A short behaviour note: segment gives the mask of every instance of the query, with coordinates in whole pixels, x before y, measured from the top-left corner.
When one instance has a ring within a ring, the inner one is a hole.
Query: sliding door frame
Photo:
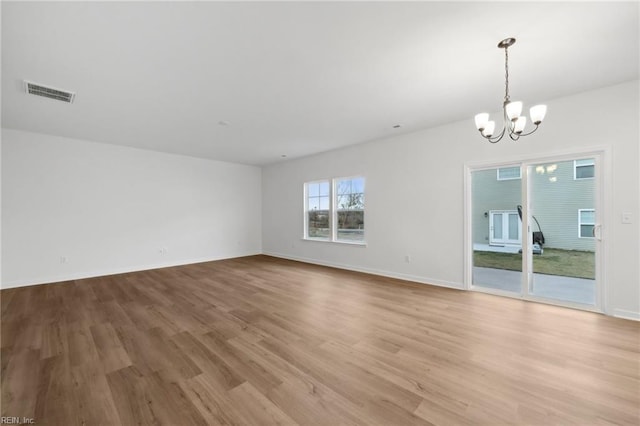
[[[610,296],[610,289],[605,280],[605,273],[610,254],[609,241],[611,195],[611,153],[609,147],[592,147],[551,153],[539,156],[531,156],[494,161],[468,162],[464,164],[464,283],[465,289],[537,302],[611,314],[609,306]],[[600,239],[596,243],[595,262],[596,284],[595,305],[590,305],[544,298],[530,294],[533,277],[530,202],[530,166],[551,162],[568,161],[580,157],[589,157],[595,160],[594,192],[596,211],[596,223],[600,231]],[[472,172],[516,165],[521,166],[521,188],[523,212],[522,219],[522,242],[523,256],[522,275],[521,290],[519,294],[473,285],[473,279],[472,178]]]

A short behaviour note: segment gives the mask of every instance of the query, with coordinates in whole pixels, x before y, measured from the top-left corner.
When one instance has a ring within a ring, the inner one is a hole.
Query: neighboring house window
[[[305,208],[307,213],[306,228],[306,237],[317,239],[329,239],[331,235],[330,222],[331,222],[330,205],[330,183],[327,179],[326,181],[311,182],[306,184],[306,203]]]
[[[595,164],[593,159],[584,159],[580,160],[574,160],[574,179],[576,180],[585,179],[589,179],[594,178],[595,172]]]
[[[578,211],[579,219],[578,217],[579,231],[579,238],[594,238],[595,216],[595,209],[579,209]]]
[[[351,177],[349,178],[339,178],[305,183],[305,238],[310,239],[327,241],[360,243],[364,242],[364,191],[365,181],[364,177]]]
[[[519,166],[513,167],[497,168],[497,180],[508,180],[521,179],[521,169]]]

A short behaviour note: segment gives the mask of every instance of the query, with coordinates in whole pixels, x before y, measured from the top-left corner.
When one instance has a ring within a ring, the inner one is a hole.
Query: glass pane
[[[321,186],[317,183],[309,183],[308,186],[308,195],[309,197],[318,196],[320,195],[319,190],[319,186]]]
[[[319,197],[320,203],[320,210],[329,210],[329,197],[327,196],[322,196],[324,197]]]
[[[343,241],[364,241],[364,178],[358,176],[357,178],[337,180],[336,185],[336,195],[337,225],[336,229],[337,239]]]
[[[503,223],[502,214],[494,214],[493,217],[493,235],[494,239],[501,240],[503,239],[502,233],[503,229]]]
[[[338,180],[336,184],[336,190],[338,195],[346,194],[351,192],[351,180]]]
[[[352,190],[353,192],[362,193],[364,192],[364,178],[354,178],[352,181]]]
[[[595,170],[595,166],[591,165],[592,166],[584,166],[576,167],[575,173],[576,175],[576,179],[580,179],[593,178],[594,176]]]
[[[519,216],[516,214],[509,214],[508,218],[509,222],[509,232],[508,239],[511,240],[518,240],[519,230],[520,229]]]
[[[511,229],[509,218],[515,214],[517,218],[517,206],[521,204],[521,181],[517,179],[500,181],[496,179],[498,169],[494,169],[474,171],[471,176],[472,194],[472,222],[473,254],[473,269],[472,282],[473,286],[518,294],[522,293],[522,256],[519,252],[521,246],[517,238],[519,234],[515,234],[514,242],[505,240],[505,234]]]
[[[580,228],[580,232],[581,232],[580,236],[584,238],[592,238],[595,236],[593,235],[594,229],[594,225],[581,225]]]
[[[534,242],[532,249],[533,253],[533,272],[530,293],[537,296],[560,301],[567,301],[591,305],[595,305],[595,238],[580,238],[592,236],[594,213],[590,211],[580,211],[584,209],[593,209],[595,205],[595,180],[582,181],[573,179],[574,169],[574,161],[563,161],[552,163],[535,165],[530,167],[531,207],[531,224]],[[579,218],[588,223],[583,224],[579,223]],[[592,167],[586,166],[577,169]]]
[[[330,234],[329,225],[329,210],[317,210],[315,211],[309,211],[308,214],[308,234],[307,234],[309,238],[321,238],[328,239]]]
[[[349,203],[349,196],[347,195],[339,195],[336,200],[336,209],[341,209],[343,210],[348,209]]]
[[[339,211],[337,214],[338,227],[337,232],[337,239],[344,241],[364,241],[364,211],[360,210],[349,210],[347,211]]]
[[[588,224],[594,224],[595,222],[595,211],[589,210],[583,210],[581,211],[580,212],[580,219],[581,223]]]
[[[308,200],[308,209],[309,211],[318,210],[320,209],[320,199],[317,197],[310,197]]]
[[[319,185],[319,195],[324,196],[329,196],[329,189],[330,187],[329,182],[321,182]]]

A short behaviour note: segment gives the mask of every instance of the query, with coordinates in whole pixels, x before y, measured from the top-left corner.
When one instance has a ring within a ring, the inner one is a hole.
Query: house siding
[[[564,161],[533,166],[530,175],[532,214],[539,222],[545,238],[545,247],[572,250],[583,250],[592,251],[596,248],[594,238],[579,238],[578,209],[594,209],[594,179],[574,179],[574,161]],[[489,243],[489,211],[494,210],[516,210],[516,205],[521,204],[521,179],[497,181],[496,169],[473,172],[472,184],[473,222],[473,243]],[[533,231],[539,230],[534,220],[531,226]]]
[[[474,243],[489,244],[489,222],[490,224],[489,212],[493,210],[517,210],[517,205],[522,204],[521,197],[521,179],[505,180],[497,180],[497,169],[474,171],[472,177],[472,197],[473,215],[472,219],[473,237]]]
[[[594,179],[574,179],[574,164],[572,160],[563,162],[544,164],[534,168],[530,176],[532,195],[531,205],[533,214],[541,224],[546,240],[545,247],[595,251],[595,240],[591,238],[579,238],[579,230],[578,213],[579,209],[595,209],[594,190]],[[554,165],[558,167],[553,170]]]

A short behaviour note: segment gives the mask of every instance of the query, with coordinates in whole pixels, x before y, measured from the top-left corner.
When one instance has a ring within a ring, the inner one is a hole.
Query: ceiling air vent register
[[[64,102],[68,103],[72,103],[75,97],[75,93],[42,85],[25,80],[25,91],[29,94],[40,96]]]

